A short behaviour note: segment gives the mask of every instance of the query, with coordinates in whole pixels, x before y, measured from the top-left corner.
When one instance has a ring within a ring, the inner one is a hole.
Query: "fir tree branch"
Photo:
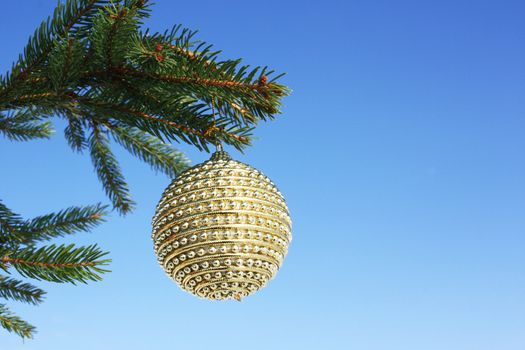
[[[197,147],[207,149],[204,142],[210,142],[214,143],[218,140],[227,144],[232,145],[239,149],[243,146],[250,144],[249,132],[253,129],[249,128],[231,128],[228,121],[221,117],[213,114],[204,114],[199,111],[198,101],[184,103],[178,108],[174,108],[173,100],[165,96],[158,96],[144,89],[139,89],[133,84],[123,79],[112,79],[112,88],[116,90],[123,89],[130,95],[129,101],[140,101],[141,107],[148,106],[147,109],[154,110],[159,117],[151,116],[145,118],[149,120],[158,119],[166,119],[167,116],[173,116],[184,121],[183,125],[170,120],[164,124],[170,127],[174,126],[184,132],[185,130],[184,125],[194,125],[193,130],[196,130],[194,126],[200,126],[202,131],[189,131],[190,134],[198,136],[200,141]],[[249,114],[249,111],[232,102],[232,107],[236,109],[242,114]],[[155,127],[155,133],[159,139],[166,139],[160,129]],[[185,137],[182,133],[179,137],[188,142]],[[149,129],[144,131],[150,134],[154,131]],[[212,136],[209,131],[213,129],[215,131]],[[131,103],[127,108],[132,108]],[[220,124],[220,128],[216,126]]]
[[[94,56],[100,64],[108,68],[120,64],[125,60],[127,51],[125,46],[130,37],[134,35],[139,21],[142,16],[136,1],[128,1],[123,4],[115,3],[111,6],[107,6],[95,17],[93,26],[99,29],[92,32],[90,37],[93,49]]]
[[[231,80],[194,77],[181,76],[158,74],[145,72],[128,67],[114,67],[109,71],[124,76],[129,76],[149,80],[154,79],[166,82],[180,84],[192,84],[213,87],[236,88],[252,90],[259,92],[264,92],[272,89],[273,87],[265,84],[257,83],[248,83]],[[94,75],[107,74],[106,71],[93,72]]]
[[[49,138],[54,131],[50,122],[41,122],[39,117],[34,117],[30,111],[26,109],[11,114],[7,116],[0,114],[0,133],[9,139],[15,141],[26,141],[39,138]]]
[[[189,141],[184,136],[184,134],[197,136],[200,140],[200,144],[194,144],[197,146],[202,145],[208,142],[214,142],[214,138],[210,137],[209,128],[218,126],[211,121],[203,130],[197,130],[191,127],[137,110],[125,105],[106,102],[107,101],[87,97],[71,92],[65,93],[47,92],[45,93],[24,95],[18,98],[17,102],[25,100],[34,100],[42,98],[50,98],[54,99],[55,103],[65,107],[68,105],[74,105],[78,103],[105,109],[107,111],[115,111],[137,117],[173,128],[179,130],[178,136],[185,141]],[[250,138],[247,136],[228,131],[226,125],[216,128],[217,132],[215,136],[219,135],[222,136],[224,141],[240,149],[240,145],[250,145]],[[245,133],[249,129],[238,129],[239,133]],[[69,142],[71,134],[65,134]],[[154,129],[144,130],[150,133],[154,131]],[[235,105],[235,108],[241,110],[241,106]],[[75,144],[69,143],[76,151]],[[156,136],[162,136],[157,131]],[[71,128],[74,126],[70,125],[67,127]],[[70,132],[70,130],[65,131]]]
[[[54,213],[36,217],[31,220],[22,220],[19,215],[15,214],[2,203],[0,201],[0,247],[4,246],[8,243],[19,245],[31,245],[39,241],[48,240],[52,238],[60,237],[80,231],[88,232],[102,222],[106,212],[107,207],[100,204],[82,207],[73,207]]]
[[[2,251],[1,247],[7,248],[8,245],[15,245],[24,237],[20,234],[19,229],[20,226],[24,225],[24,220],[17,214],[13,212],[4,204],[0,200],[0,254]]]
[[[200,131],[190,128],[184,125],[150,115],[141,111],[132,109],[124,105],[120,105],[107,103],[93,99],[80,96],[78,96],[77,99],[79,101],[87,104],[105,108],[109,110],[113,110],[145,119],[151,121],[164,124],[169,126],[180,130],[186,133],[204,137],[204,133]]]
[[[69,145],[74,151],[81,152],[87,147],[87,143],[85,135],[84,128],[85,120],[82,119],[69,111],[63,113],[68,122],[67,126],[64,130],[64,134],[65,138]]]
[[[54,214],[43,215],[30,220],[24,220],[0,202],[0,268],[8,273],[10,268],[14,268],[23,276],[39,280],[45,280],[55,282],[86,283],[91,280],[98,281],[107,270],[103,268],[111,260],[103,258],[107,253],[103,252],[95,245],[77,248],[73,245],[47,246],[36,249],[33,245],[36,241],[49,239],[78,231],[88,231],[101,221],[101,217],[105,212],[105,207],[100,205],[84,207],[72,207]],[[39,288],[27,283],[5,276],[0,275],[0,297],[35,305],[42,302],[45,292]],[[12,314],[4,305],[0,305],[0,326],[21,336],[28,337],[34,333],[34,327]]]
[[[9,332],[13,332],[17,334],[23,338],[32,338],[36,332],[36,328],[11,312],[4,304],[0,304],[0,325]]]
[[[53,17],[43,22],[30,39],[25,49],[25,59],[20,60],[14,68],[11,76],[0,85],[0,96],[4,96],[9,92],[16,87],[16,84],[26,79],[33,69],[45,60],[57,42],[57,38],[63,37],[85,16],[94,15],[94,11],[108,3],[108,0],[67,0],[65,5],[59,4],[55,10]]]
[[[77,248],[72,244],[67,246],[63,245],[57,246],[53,245],[37,248],[30,247],[17,250],[8,255],[3,256],[0,260],[2,264],[13,267],[23,276],[39,280],[43,280],[60,283],[67,282],[74,284],[78,282],[86,283],[90,280],[95,281],[101,280],[101,274],[109,271],[99,267],[106,265],[111,260],[107,259],[102,259],[107,253],[103,252],[95,245]]]
[[[68,75],[68,71],[72,68],[71,67],[73,52],[73,47],[75,40],[71,38],[67,41],[66,49],[66,53],[64,62],[62,75],[65,77]]]
[[[83,59],[85,52],[85,42],[73,37],[65,37],[62,41],[58,42],[50,53],[47,60],[46,75],[50,78],[44,81],[44,77],[36,78],[42,83],[50,82],[52,88],[55,92],[59,93],[67,89],[71,84],[75,84],[79,76],[83,71],[83,67],[78,63]]]
[[[172,178],[176,177],[177,175],[188,167],[189,163],[186,157],[180,152],[176,150],[170,145],[164,143],[155,137],[134,127],[126,127],[108,124],[105,124],[113,135],[115,140],[132,154],[138,157],[150,165],[153,169],[161,171]]]
[[[102,182],[104,189],[111,200],[115,209],[117,209],[121,214],[125,214],[131,210],[135,204],[131,199],[128,187],[125,181],[118,163],[109,147],[108,139],[97,124],[92,123],[92,132],[88,140],[92,161],[100,181]]]
[[[0,297],[6,299],[10,299],[36,305],[43,301],[43,297],[46,293],[43,290],[32,285],[15,279],[0,275]]]
[[[112,110],[128,114],[158,123],[160,123],[179,130],[185,133],[195,135],[206,140],[207,136],[205,134],[207,130],[200,131],[178,123],[151,115],[138,110],[133,109],[123,105],[112,104],[81,96],[75,98],[80,102],[105,108],[109,110]],[[230,137],[244,143],[248,143],[250,138],[229,133],[224,130],[220,130],[226,134]],[[213,126],[210,123],[209,127]]]
[[[209,135],[206,131],[215,126],[213,121],[203,125],[205,128],[201,131],[176,122],[152,115],[146,113],[142,111],[124,105],[109,103],[86,97],[78,96],[74,100],[86,106],[104,110],[107,113],[112,113],[112,117],[120,122],[136,127],[148,133],[153,134],[157,137],[162,138],[166,137],[171,140],[179,138],[186,142],[191,143],[200,148],[207,149],[207,143],[215,140],[218,134],[226,143],[231,144],[240,149],[240,145],[246,145],[250,143],[250,138],[244,135],[251,130],[248,128],[231,128],[227,130],[225,125],[217,123],[219,126],[215,135]],[[193,112],[189,110],[187,111],[181,111],[181,113],[185,113],[193,116]],[[161,128],[162,124],[168,128]]]
[[[73,207],[54,213],[36,217],[29,221],[24,225],[24,229],[28,232],[28,242],[23,242],[24,244],[31,243],[38,241],[48,240],[52,238],[60,237],[78,232],[88,232],[104,221],[103,217],[107,214],[106,209],[107,207],[97,203],[96,205],[81,207]]]

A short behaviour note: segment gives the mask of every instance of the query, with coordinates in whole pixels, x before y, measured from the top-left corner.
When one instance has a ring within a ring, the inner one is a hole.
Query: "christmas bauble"
[[[267,282],[275,276],[286,255],[291,238],[291,221],[284,198],[270,179],[252,167],[232,159],[226,152],[218,151],[207,161],[188,169],[172,182],[164,192],[156,210],[153,220],[153,234],[154,246],[159,262],[168,275],[175,280],[180,287],[197,296],[214,300],[231,299],[240,300],[265,286]]]

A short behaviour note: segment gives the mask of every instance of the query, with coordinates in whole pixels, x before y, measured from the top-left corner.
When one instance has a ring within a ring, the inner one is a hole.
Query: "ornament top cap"
[[[217,150],[217,151],[213,153],[210,159],[212,161],[218,161],[220,160],[227,161],[232,159],[230,155],[226,152],[222,150]]]

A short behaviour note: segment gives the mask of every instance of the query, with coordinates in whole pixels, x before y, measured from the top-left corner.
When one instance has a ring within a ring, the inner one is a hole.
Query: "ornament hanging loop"
[[[216,98],[212,97],[211,104],[213,119],[213,124],[211,128],[213,131],[213,135],[211,135],[213,139],[212,143],[213,142],[216,148],[216,153],[221,153],[223,152],[223,148],[222,144],[217,136],[217,133],[218,129],[216,125],[216,120],[217,120],[216,116],[215,107],[215,99]]]

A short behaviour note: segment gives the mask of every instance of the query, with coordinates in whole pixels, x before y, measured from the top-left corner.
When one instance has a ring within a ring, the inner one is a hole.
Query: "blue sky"
[[[280,273],[265,289],[241,302],[216,303],[197,299],[179,289],[157,265],[150,238],[150,223],[155,205],[169,181],[115,146],[138,206],[134,213],[123,218],[116,215],[91,234],[80,234],[68,240],[81,244],[96,242],[111,252],[113,272],[102,282],[83,286],[37,283],[48,291],[46,302],[38,307],[10,303],[16,312],[39,327],[36,339],[23,342],[17,337],[0,330],[1,350],[97,349],[252,349],[481,350],[523,350],[525,346],[525,137],[525,5],[524,1],[385,1],[176,1],[158,0],[146,25],[157,31],[179,23],[200,31],[199,38],[215,44],[229,58],[243,57],[248,64],[266,65],[289,74],[283,80],[293,88],[293,96],[286,98],[283,116],[257,129],[257,140],[244,156],[232,151],[232,155],[264,171],[281,189],[292,211],[294,240]],[[14,210],[28,217],[71,206],[107,201],[92,170],[89,157],[71,153],[62,136],[62,125],[57,124],[58,131],[53,140],[15,143],[0,139],[0,198]],[[7,71],[37,24],[52,11],[55,1],[27,0],[3,3],[0,24],[0,70]],[[186,145],[180,146],[196,164],[208,157]]]

